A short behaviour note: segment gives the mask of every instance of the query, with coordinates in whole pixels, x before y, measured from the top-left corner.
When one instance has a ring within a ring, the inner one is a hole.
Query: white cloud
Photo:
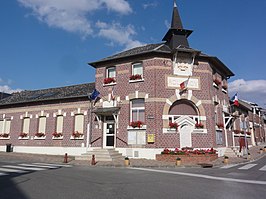
[[[146,9],[152,7],[152,8],[157,7],[158,3],[156,2],[152,2],[154,3],[145,3],[142,5],[144,9]]]
[[[235,93],[239,93],[238,94],[239,99],[241,99],[256,103],[264,107],[266,107],[266,80],[250,80],[238,79],[231,82],[229,84],[229,92],[231,96],[235,94]]]
[[[136,33],[133,26],[132,25],[128,25],[125,27],[124,27],[119,23],[106,24],[106,23],[97,21],[96,25],[100,28],[99,33],[99,35],[108,39],[112,42],[115,42],[122,46],[125,46],[126,49],[128,49],[139,46],[143,45],[144,44],[140,42],[132,39],[132,36],[136,34]]]
[[[91,35],[94,31],[93,26],[93,21],[88,18],[93,12],[98,10],[105,9],[115,12],[119,14],[129,14],[133,12],[128,2],[124,0],[44,0],[16,0],[23,6],[32,10],[32,14],[40,21],[47,24],[48,26],[62,29],[69,32],[81,34],[80,35],[84,38]],[[110,39],[110,36],[106,38]]]
[[[20,89],[11,89],[9,86],[5,85],[4,86],[0,86],[0,92],[10,93],[17,92],[23,91]]]

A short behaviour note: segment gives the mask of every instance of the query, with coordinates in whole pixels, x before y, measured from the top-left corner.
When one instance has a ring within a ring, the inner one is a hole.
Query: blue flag
[[[89,97],[90,100],[94,100],[99,96],[100,92],[95,89],[94,89],[90,96]]]

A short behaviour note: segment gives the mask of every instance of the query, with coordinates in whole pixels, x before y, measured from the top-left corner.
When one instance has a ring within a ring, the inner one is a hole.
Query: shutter
[[[4,132],[8,134],[10,133],[10,128],[11,122],[12,121],[8,120],[6,121],[5,122],[5,131]]]
[[[4,133],[4,121],[1,120],[0,123],[0,133]]]

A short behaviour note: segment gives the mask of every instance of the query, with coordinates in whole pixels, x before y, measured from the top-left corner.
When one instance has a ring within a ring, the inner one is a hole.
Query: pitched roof
[[[1,100],[0,101],[0,107],[3,106],[17,104],[33,102],[47,101],[65,99],[78,98],[82,97],[86,97],[92,92],[95,87],[95,83],[84,83],[86,84],[82,84],[69,86],[54,88],[53,88],[38,90],[27,90],[19,92],[14,93],[10,96]]]
[[[168,46],[163,43],[160,43],[156,44],[149,44],[133,48],[107,57],[94,62],[88,63],[91,65],[96,68],[97,66],[97,64],[110,61],[119,59],[124,58],[132,57],[133,56],[145,54],[153,52],[167,53],[171,53],[169,46]]]

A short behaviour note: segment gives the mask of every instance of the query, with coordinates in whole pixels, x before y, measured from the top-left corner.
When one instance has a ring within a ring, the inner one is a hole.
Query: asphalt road
[[[154,199],[158,198],[169,199],[191,199],[210,199],[261,199],[266,197],[266,157],[258,161],[241,165],[235,165],[229,168],[177,168],[173,169],[139,168],[108,168],[77,166],[69,167],[62,167],[59,165],[49,165],[35,164],[31,165],[20,162],[0,162],[0,199],[73,199],[104,199],[108,198],[117,199],[135,199]],[[11,170],[15,170],[18,172],[3,172],[7,169]],[[27,167],[38,170],[26,170]],[[23,173],[18,173],[19,169]]]

